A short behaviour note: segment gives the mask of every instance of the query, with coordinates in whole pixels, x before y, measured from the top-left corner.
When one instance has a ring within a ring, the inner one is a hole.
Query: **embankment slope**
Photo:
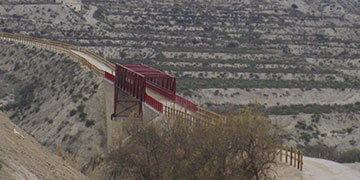
[[[0,170],[0,180],[33,180],[44,179],[84,180],[88,179],[88,178],[73,168],[61,158],[51,153],[43,147],[32,137],[28,135],[14,124],[0,111],[0,164],[3,166]],[[15,134],[14,129],[21,134]]]

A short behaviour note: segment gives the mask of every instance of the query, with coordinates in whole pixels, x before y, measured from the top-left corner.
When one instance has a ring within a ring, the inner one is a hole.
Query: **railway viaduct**
[[[126,136],[121,127],[124,119],[129,118],[140,118],[144,121],[148,122],[152,121],[155,122],[164,119],[180,118],[190,126],[204,126],[215,125],[217,120],[223,119],[223,116],[211,111],[207,110],[176,94],[176,78],[172,76],[143,64],[114,64],[84,48],[71,45],[64,43],[36,38],[18,34],[13,34],[0,32],[0,40],[7,41],[11,41],[40,48],[59,53],[67,54],[75,61],[79,62],[84,65],[100,77],[103,78],[104,95],[106,122],[106,128],[107,148],[110,149],[119,145],[118,143],[125,139]],[[288,163],[288,156],[290,164],[302,171],[303,163],[303,153],[294,148],[285,146],[281,146],[278,153],[281,161],[284,154],[285,162]],[[130,114],[137,112],[135,117]]]
[[[0,40],[9,41],[13,41],[19,43],[49,50],[54,52],[67,54],[75,61],[77,61],[84,65],[100,77],[103,78],[104,95],[106,120],[106,129],[107,143],[108,149],[118,145],[117,143],[126,136],[122,132],[121,127],[123,120],[129,117],[132,112],[137,112],[138,116],[134,118],[140,118],[145,121],[156,121],[161,119],[165,116],[168,118],[181,118],[188,123],[193,126],[207,125],[214,124],[217,119],[223,116],[202,108],[188,100],[176,94],[176,78],[158,70],[152,68],[143,64],[114,64],[84,48],[71,45],[64,43],[36,38],[18,34],[0,33]]]

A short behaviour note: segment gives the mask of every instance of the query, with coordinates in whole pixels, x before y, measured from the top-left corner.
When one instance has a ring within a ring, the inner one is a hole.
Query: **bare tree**
[[[128,123],[125,127],[131,134],[131,138],[118,149],[111,153],[108,158],[108,161],[111,165],[110,175],[115,179],[137,179],[141,180],[166,179],[183,179],[187,180],[198,179],[232,179],[259,180],[265,178],[272,164],[275,163],[275,154],[279,140],[277,133],[272,127],[270,123],[265,117],[258,113],[253,113],[248,110],[242,113],[232,114],[227,116],[226,120],[220,120],[216,126],[200,127],[188,127],[184,122],[179,119],[174,120],[164,126],[152,124],[145,124],[140,121],[135,121]]]

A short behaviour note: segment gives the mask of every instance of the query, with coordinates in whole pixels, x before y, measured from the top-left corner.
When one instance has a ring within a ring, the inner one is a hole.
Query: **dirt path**
[[[342,164],[335,162],[327,160],[307,157],[304,157],[304,168],[302,172],[288,165],[281,163],[278,167],[276,178],[280,180],[360,180],[360,172],[353,168],[349,167],[349,165]]]
[[[0,164],[3,166],[0,170],[0,179],[3,180],[71,180],[86,180],[88,178],[73,168],[61,158],[51,153],[43,147],[32,137],[28,135],[22,130],[15,125],[0,111]]]
[[[305,180],[322,180],[320,179],[329,180],[360,180],[360,172],[350,168],[342,164],[327,160],[307,157],[305,157],[304,160],[305,166],[303,174]]]
[[[91,5],[90,4],[89,9],[84,16],[87,22],[92,25],[95,25],[98,21],[93,17],[94,13],[98,8],[95,6]]]
[[[100,62],[88,55],[84,53],[78,51],[72,50],[70,50],[76,54],[79,54],[77,55],[81,56],[86,59],[92,64],[94,65],[101,70],[105,71],[109,73],[112,73],[112,69],[111,69],[104,64]]]

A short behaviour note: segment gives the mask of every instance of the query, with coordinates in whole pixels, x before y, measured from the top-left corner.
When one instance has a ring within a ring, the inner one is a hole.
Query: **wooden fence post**
[[[284,146],[286,147],[286,155],[285,153],[286,158],[285,159],[287,164],[288,162],[288,146]]]
[[[301,166],[300,170],[302,171],[303,167],[303,152],[301,152]]]
[[[292,164],[293,158],[292,160],[293,156],[293,147],[290,147],[290,166],[292,166]]]
[[[302,152],[298,151],[298,156],[297,160],[298,158],[297,165],[297,169],[300,169],[301,153]]]
[[[282,162],[282,153],[283,147],[284,146],[280,145],[280,153],[279,151],[280,157],[280,162]]]
[[[297,154],[297,151],[294,147],[294,156],[293,154],[294,160],[294,164],[293,164],[296,169]]]

